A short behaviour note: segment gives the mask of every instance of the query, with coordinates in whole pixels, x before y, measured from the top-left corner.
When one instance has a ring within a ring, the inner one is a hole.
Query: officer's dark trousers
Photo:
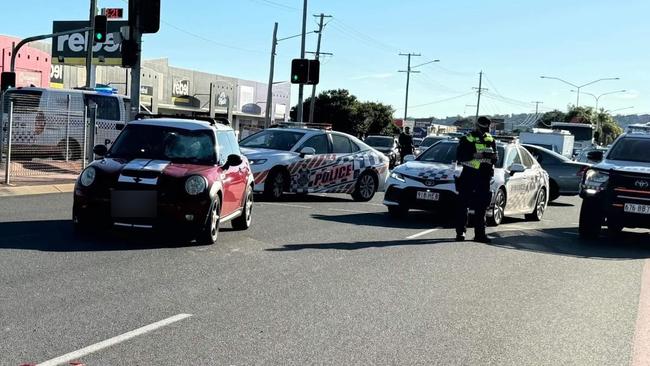
[[[459,194],[456,215],[455,219],[456,233],[460,235],[465,233],[468,219],[468,211],[471,207],[474,211],[474,229],[476,237],[485,236],[485,214],[491,200],[490,179],[483,176],[479,175],[478,171],[470,168],[464,168],[463,172],[456,182],[456,187]]]

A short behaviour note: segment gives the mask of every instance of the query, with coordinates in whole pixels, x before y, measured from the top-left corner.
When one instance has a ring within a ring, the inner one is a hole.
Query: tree
[[[566,114],[558,110],[555,110],[544,113],[541,117],[537,122],[537,127],[544,128],[550,128],[552,122],[564,122],[566,118]]]
[[[314,112],[314,123],[322,123],[331,124],[334,130],[343,132],[358,136],[371,133],[381,133],[389,131],[393,131],[392,124],[394,109],[390,106],[375,102],[361,102],[347,90],[343,89],[329,90],[320,93],[316,98]],[[302,121],[307,121],[309,113],[309,105],[312,99],[310,98],[303,103],[303,117]],[[291,109],[291,119],[297,121],[297,106]]]

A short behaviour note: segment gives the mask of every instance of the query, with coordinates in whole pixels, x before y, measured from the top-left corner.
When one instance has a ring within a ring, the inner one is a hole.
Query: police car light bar
[[[182,119],[200,121],[207,122],[214,126],[217,123],[225,125],[230,125],[229,119],[218,117],[214,118],[206,116],[187,116],[167,114],[158,114],[140,113],[135,116],[135,120],[152,119],[164,118],[177,119]]]

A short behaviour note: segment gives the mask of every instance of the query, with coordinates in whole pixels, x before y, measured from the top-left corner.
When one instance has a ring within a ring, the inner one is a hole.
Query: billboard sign
[[[53,88],[59,88],[59,89],[64,87],[64,67],[63,65],[59,65],[53,64],[52,66],[51,64],[50,79],[50,87]]]
[[[85,65],[86,49],[86,39],[88,36],[88,32],[80,32],[52,38],[52,64],[81,65]],[[100,65],[106,65],[121,66],[122,62],[121,49],[120,50],[121,42],[115,34],[120,32],[120,27],[127,26],[128,21],[109,21],[107,24],[107,33],[106,42],[97,44],[93,46],[93,64]],[[89,27],[89,21],[53,21],[53,33],[68,31]]]

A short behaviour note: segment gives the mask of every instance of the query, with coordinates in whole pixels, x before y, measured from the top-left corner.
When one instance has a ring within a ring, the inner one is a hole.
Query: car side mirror
[[[116,129],[116,130],[120,131],[123,130],[125,125],[121,123],[117,123],[115,127]]]
[[[106,146],[104,145],[97,145],[93,147],[93,153],[98,156],[102,157],[106,155],[108,150]]]
[[[596,161],[600,161],[603,159],[604,155],[603,151],[594,150],[587,153],[587,157],[589,160]]]
[[[512,164],[509,170],[511,176],[517,173],[521,173],[525,172],[526,168],[524,165],[520,164]]]
[[[232,155],[228,155],[226,162],[223,167],[224,169],[228,169],[228,168],[241,165],[243,162],[243,160],[240,155],[236,154],[230,154]]]
[[[414,161],[416,157],[414,156],[416,155],[409,154],[404,157],[404,162],[407,162]]]
[[[310,155],[314,155],[316,154],[316,150],[312,147],[303,147],[300,151],[300,156],[303,157]]]

